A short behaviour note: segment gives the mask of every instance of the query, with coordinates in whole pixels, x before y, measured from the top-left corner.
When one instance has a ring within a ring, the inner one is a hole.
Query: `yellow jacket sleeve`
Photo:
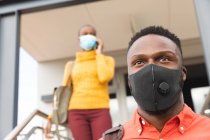
[[[96,59],[97,63],[96,61],[97,65],[97,72],[99,80],[102,83],[109,82],[113,77],[114,76],[115,62],[113,58],[109,56],[106,56],[102,54],[97,54]]]

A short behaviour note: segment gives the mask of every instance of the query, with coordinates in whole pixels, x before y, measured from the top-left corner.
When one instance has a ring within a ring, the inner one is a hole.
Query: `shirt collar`
[[[187,127],[188,129],[188,127],[192,122],[195,117],[195,113],[192,111],[190,107],[188,107],[185,103],[183,109],[178,115],[177,115],[170,119],[165,125],[167,125],[169,123],[177,123],[179,127],[179,131],[182,135],[185,131]],[[144,118],[139,115],[137,109],[136,110],[132,118],[132,122],[135,127],[136,127],[137,131],[139,134],[140,136],[143,131],[143,127],[145,126],[149,126],[150,125]]]

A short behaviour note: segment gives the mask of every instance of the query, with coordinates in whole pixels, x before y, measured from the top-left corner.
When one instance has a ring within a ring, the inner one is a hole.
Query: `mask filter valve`
[[[163,95],[167,95],[165,94],[169,93],[169,88],[170,88],[168,83],[164,82],[160,83],[158,88],[159,92]]]

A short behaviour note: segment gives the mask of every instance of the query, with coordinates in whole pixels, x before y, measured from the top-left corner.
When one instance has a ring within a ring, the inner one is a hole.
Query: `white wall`
[[[18,124],[22,123],[29,115],[30,114],[37,108],[37,68],[37,64],[35,60],[23,49],[21,47],[20,51],[20,55],[19,78],[19,84],[18,107]]]

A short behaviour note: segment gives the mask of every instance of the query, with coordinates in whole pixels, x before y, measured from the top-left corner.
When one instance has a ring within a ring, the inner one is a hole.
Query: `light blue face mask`
[[[93,48],[97,46],[96,37],[92,35],[83,35],[81,36],[80,37],[80,45],[83,49],[89,51],[87,50],[92,50]]]

